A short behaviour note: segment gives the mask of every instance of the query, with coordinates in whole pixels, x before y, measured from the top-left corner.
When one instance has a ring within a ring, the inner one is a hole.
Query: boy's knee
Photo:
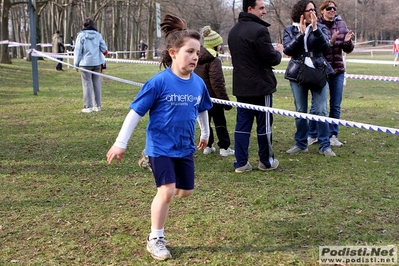
[[[181,198],[184,198],[190,196],[193,192],[193,190],[188,190],[176,189],[176,191],[175,195]]]
[[[157,196],[163,199],[163,201],[167,202],[171,202],[176,192],[176,190],[174,186],[165,185],[163,186],[158,188]]]

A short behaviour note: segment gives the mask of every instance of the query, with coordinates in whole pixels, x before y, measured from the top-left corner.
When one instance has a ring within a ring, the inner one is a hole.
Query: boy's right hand
[[[107,163],[110,164],[111,164],[114,159],[116,158],[116,163],[119,164],[122,159],[123,156],[125,152],[125,149],[118,147],[114,145],[113,145],[107,153]]]

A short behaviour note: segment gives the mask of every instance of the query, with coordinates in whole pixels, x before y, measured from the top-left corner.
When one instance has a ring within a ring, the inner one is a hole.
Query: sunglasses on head
[[[337,7],[333,6],[329,6],[325,8],[327,12],[328,11],[329,11],[333,10],[336,11],[337,9]]]

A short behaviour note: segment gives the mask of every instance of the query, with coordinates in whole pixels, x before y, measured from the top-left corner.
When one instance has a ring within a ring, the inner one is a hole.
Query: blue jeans
[[[341,111],[341,104],[343,95],[344,81],[344,73],[338,73],[340,74],[330,75],[328,80],[330,96],[330,108],[329,117],[339,119]],[[317,136],[316,122],[310,120],[309,125],[309,136],[313,137]],[[329,124],[329,138],[333,135],[338,136],[339,126],[335,124]],[[313,104],[310,110],[310,114],[315,114],[314,111]]]
[[[296,112],[307,113],[308,111],[308,94],[309,90],[303,87],[296,82],[290,81],[290,85],[293,93]],[[327,90],[328,86],[326,82],[326,85],[322,88],[320,92],[311,91],[312,97],[312,101],[315,111],[315,115],[323,116],[327,116]],[[295,118],[295,121],[297,130],[295,134],[295,138],[296,144],[300,149],[307,149],[308,127],[308,120],[299,118]],[[329,133],[329,127],[327,122],[315,122],[317,129],[317,134],[319,149],[322,152],[329,148],[330,148]]]
[[[274,154],[272,148],[272,129],[273,117],[271,113],[242,108],[237,107],[237,112],[236,125],[234,135],[234,145],[236,162],[234,163],[234,167],[237,168],[241,167],[247,164],[248,160],[248,151],[252,127],[255,118],[256,118],[257,126],[256,130],[257,134],[258,150],[259,160],[269,169],[274,160]],[[272,107],[272,95],[265,95],[267,96],[251,97],[236,97],[238,102],[251,104],[268,107]]]

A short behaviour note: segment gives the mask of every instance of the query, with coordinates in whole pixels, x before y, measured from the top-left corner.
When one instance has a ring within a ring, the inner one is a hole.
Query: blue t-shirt
[[[130,108],[143,117],[149,110],[149,121],[147,126],[146,139],[146,154],[153,157],[165,156],[169,157],[180,158],[196,152],[195,140],[196,119],[199,113],[208,110],[213,106],[205,84],[201,78],[194,73],[191,73],[190,78],[186,80],[179,77],[172,72],[169,67],[147,81],[139,92],[135,100],[131,103]]]

